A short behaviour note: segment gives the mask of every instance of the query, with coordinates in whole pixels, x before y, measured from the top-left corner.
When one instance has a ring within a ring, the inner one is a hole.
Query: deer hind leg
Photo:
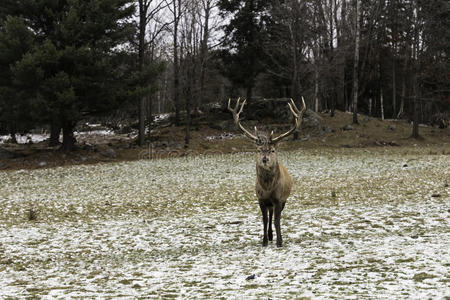
[[[266,246],[268,245],[268,237],[267,232],[268,223],[267,208],[265,204],[261,202],[259,203],[263,218],[263,227],[264,233],[262,246]]]
[[[269,225],[268,230],[268,240],[271,241],[273,240],[272,222],[273,214],[273,207],[270,207],[269,210],[269,219],[268,223],[269,221],[268,227]]]
[[[277,237],[277,239],[276,243],[277,247],[282,247],[282,240],[280,222],[281,216],[281,212],[284,207],[284,205],[279,203],[275,205],[274,210],[274,220]]]

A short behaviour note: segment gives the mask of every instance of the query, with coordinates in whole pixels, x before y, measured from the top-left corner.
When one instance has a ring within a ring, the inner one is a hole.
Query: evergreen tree
[[[22,19],[17,17],[8,16],[4,19],[0,28],[0,116],[0,120],[11,135],[14,143],[16,132],[20,132],[29,129],[32,125],[30,122],[31,116],[26,94],[17,87],[14,83],[12,68],[15,63],[20,60],[23,56],[32,46],[34,42],[33,34],[27,27]]]
[[[123,73],[114,62],[114,58],[118,51],[118,47],[127,40],[131,32],[131,28],[127,19],[131,17],[135,7],[127,0],[95,0],[85,1],[77,0],[57,1],[47,0],[33,1],[29,0],[21,2],[20,12],[28,26],[35,34],[36,44],[12,67],[12,71],[16,86],[27,93],[33,103],[33,107],[37,107],[41,119],[63,129],[63,150],[71,150],[74,144],[73,129],[83,115],[102,112],[112,109],[117,102],[118,88],[122,86],[121,82]]]
[[[448,2],[443,0],[435,1],[422,1],[418,1],[421,9],[421,14],[424,21],[422,41],[424,45],[424,50],[420,58],[420,79],[423,84],[423,97],[425,102],[434,102],[440,106],[449,109],[450,105],[449,101],[450,97],[450,6]]]
[[[231,16],[230,23],[224,26],[225,34],[223,44],[225,48],[222,52],[222,56],[224,67],[224,73],[236,86],[245,88],[249,100],[252,96],[252,88],[254,87],[256,78],[264,69],[262,62],[264,57],[263,44],[266,25],[269,19],[268,10],[270,0],[219,0],[219,6],[223,17]]]

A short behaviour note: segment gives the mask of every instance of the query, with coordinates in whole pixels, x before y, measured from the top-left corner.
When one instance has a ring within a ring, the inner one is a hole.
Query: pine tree
[[[0,26],[0,117],[0,121],[12,136],[13,143],[15,140],[15,133],[25,131],[33,125],[30,122],[31,116],[27,95],[17,87],[14,81],[12,70],[15,63],[20,60],[23,56],[32,46],[34,42],[33,34],[27,27],[22,19],[17,17],[6,16]]]
[[[256,78],[264,69],[262,62],[264,55],[263,48],[263,44],[266,25],[269,17],[266,13],[270,1],[266,0],[219,0],[219,6],[223,16],[227,16],[231,14],[231,21],[225,26],[224,49],[222,52],[222,56],[224,67],[224,73],[236,86],[245,88],[249,100],[252,96],[252,88],[254,87]]]
[[[131,32],[130,25],[126,20],[131,17],[134,9],[129,0],[98,0],[82,1],[78,0],[56,1],[47,0],[33,1],[22,1],[21,13],[28,26],[35,34],[36,44],[11,68],[17,86],[28,93],[42,120],[50,123],[55,120],[63,130],[63,142],[62,149],[69,151],[73,148],[75,141],[73,135],[74,127],[83,115],[106,111],[114,107],[116,102],[122,74],[114,63],[114,57],[117,51],[117,47],[127,40]]]

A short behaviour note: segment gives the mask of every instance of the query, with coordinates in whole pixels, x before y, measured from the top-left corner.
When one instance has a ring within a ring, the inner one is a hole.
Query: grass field
[[[402,148],[376,149],[299,150],[283,152],[278,155],[293,176],[295,186],[281,217],[284,247],[278,248],[271,242],[267,248],[262,248],[262,222],[254,191],[254,154],[248,153],[187,157],[64,167],[0,172],[0,298],[17,297],[56,297],[60,296],[113,298],[122,297],[232,299],[352,298],[357,299],[414,298],[450,298],[450,156],[437,151],[412,151]]]

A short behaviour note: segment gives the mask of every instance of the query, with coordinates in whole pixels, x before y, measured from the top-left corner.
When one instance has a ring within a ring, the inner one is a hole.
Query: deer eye
[[[272,148],[271,153],[275,153],[275,150],[273,149]]]

